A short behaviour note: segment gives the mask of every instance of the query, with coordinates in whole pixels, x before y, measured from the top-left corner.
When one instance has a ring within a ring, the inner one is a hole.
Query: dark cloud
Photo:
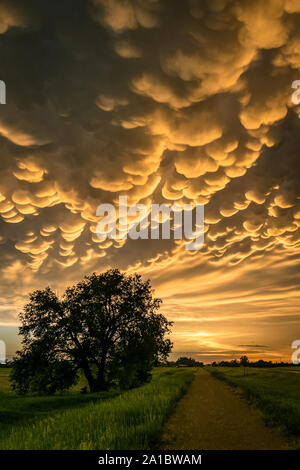
[[[1,78],[7,85],[7,105],[0,108],[0,241],[1,279],[0,298],[3,304],[13,304],[16,312],[28,290],[50,284],[59,291],[88,272],[117,265],[130,271],[137,270],[151,277],[162,292],[166,277],[177,286],[173,298],[164,292],[170,307],[187,310],[189,291],[184,284],[188,279],[195,295],[198,281],[211,283],[208,290],[213,303],[221,288],[233,312],[240,314],[234,307],[237,299],[257,311],[264,308],[277,312],[279,296],[287,296],[282,317],[293,315],[291,303],[299,291],[298,277],[300,208],[299,201],[299,107],[291,102],[291,82],[298,78],[300,62],[300,7],[295,0],[206,0],[149,0],[54,0],[50,2],[33,0],[1,0],[0,5],[0,36]],[[149,206],[154,202],[205,204],[206,224],[205,247],[197,254],[186,253],[184,243],[171,241],[100,241],[96,235],[96,208],[101,202],[116,203],[119,195],[127,195],[130,204],[141,202]],[[11,322],[15,315],[8,309],[1,322]],[[235,288],[227,287],[229,278],[235,278]],[[208,315],[213,314],[212,304],[207,303]],[[229,351],[236,342],[230,337]]]

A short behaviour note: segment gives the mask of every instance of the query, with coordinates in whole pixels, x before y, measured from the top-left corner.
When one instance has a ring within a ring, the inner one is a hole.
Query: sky
[[[0,338],[7,342],[7,354],[14,354],[19,342],[17,334],[18,316],[31,291],[49,286],[59,294],[86,275],[113,267],[151,279],[156,295],[163,299],[161,312],[173,323],[174,355],[190,355],[205,362],[237,358],[246,353],[251,359],[291,360],[291,343],[300,338],[299,298],[300,294],[300,192],[300,106],[292,101],[292,82],[300,79],[300,0],[77,0],[0,0],[0,79],[6,83],[6,104],[0,104]],[[154,204],[203,204],[205,209],[205,241],[201,251],[187,251],[183,240],[100,240],[96,233],[98,205],[108,202],[117,207],[119,196],[127,196],[129,205],[143,203],[149,208]]]

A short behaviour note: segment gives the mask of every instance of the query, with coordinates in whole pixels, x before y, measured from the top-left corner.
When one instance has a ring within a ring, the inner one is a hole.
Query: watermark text
[[[171,206],[167,204],[152,204],[150,207],[143,204],[137,204],[127,207],[127,196],[120,196],[118,203],[118,211],[113,204],[102,204],[97,207],[96,215],[101,218],[97,225],[96,231],[98,238],[102,240],[111,239],[115,239],[122,240],[128,238],[133,240],[144,239],[150,239],[154,240],[163,239],[185,240],[185,248],[190,251],[195,251],[201,249],[204,243],[204,205],[181,204],[174,204]],[[171,221],[173,221],[173,226],[171,229]]]

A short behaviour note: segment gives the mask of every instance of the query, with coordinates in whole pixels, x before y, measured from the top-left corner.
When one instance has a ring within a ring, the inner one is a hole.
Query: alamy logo
[[[0,104],[6,104],[6,85],[4,81],[0,80]]]
[[[292,88],[297,90],[295,91],[294,91],[291,98],[293,103],[293,104],[298,105],[300,102],[300,96],[299,98],[300,92],[300,80],[296,80],[292,82]]]
[[[178,204],[169,205],[165,204],[152,204],[150,208],[143,204],[136,204],[127,208],[127,196],[119,196],[118,215],[116,208],[111,204],[102,204],[97,207],[96,215],[103,218],[97,224],[96,231],[98,238],[102,240],[111,239],[116,239],[120,240],[128,238],[133,240],[142,239],[159,239],[190,240],[185,242],[185,248],[190,251],[195,251],[201,249],[204,243],[204,205],[199,205],[185,204],[182,206]],[[173,237],[171,237],[171,218],[173,215]],[[160,235],[160,225],[161,227],[161,238]],[[195,223],[192,222],[194,217]]]
[[[299,365],[300,363],[300,361],[298,357],[300,356],[300,340],[294,340],[291,346],[293,349],[298,348],[293,352],[292,357],[292,363],[295,365]]]
[[[6,345],[4,341],[0,340],[0,364],[5,364],[6,362]]]

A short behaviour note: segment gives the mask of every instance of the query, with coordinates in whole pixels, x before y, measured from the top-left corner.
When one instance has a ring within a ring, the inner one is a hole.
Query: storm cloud
[[[294,314],[299,301],[300,202],[299,191],[300,106],[292,103],[292,82],[300,78],[300,6],[297,0],[188,0],[54,0],[50,2],[33,0],[1,0],[0,5],[0,37],[1,77],[7,88],[7,105],[0,105],[0,274],[1,324],[12,324],[29,291],[49,284],[59,291],[85,274],[116,265],[127,271],[138,271],[153,279],[158,294],[163,296],[165,314],[175,320],[174,345],[196,351],[235,350],[237,344],[270,344],[274,354],[287,353],[295,334]],[[103,202],[117,204],[119,195],[126,195],[130,204],[187,203],[205,205],[205,246],[197,253],[188,253],[180,240],[100,240],[96,234],[96,207]],[[207,320],[216,316],[220,320],[219,330],[214,326],[203,336]],[[191,318],[190,322],[180,323],[182,317]],[[285,325],[278,327],[278,315]],[[267,317],[267,327],[261,323]]]

